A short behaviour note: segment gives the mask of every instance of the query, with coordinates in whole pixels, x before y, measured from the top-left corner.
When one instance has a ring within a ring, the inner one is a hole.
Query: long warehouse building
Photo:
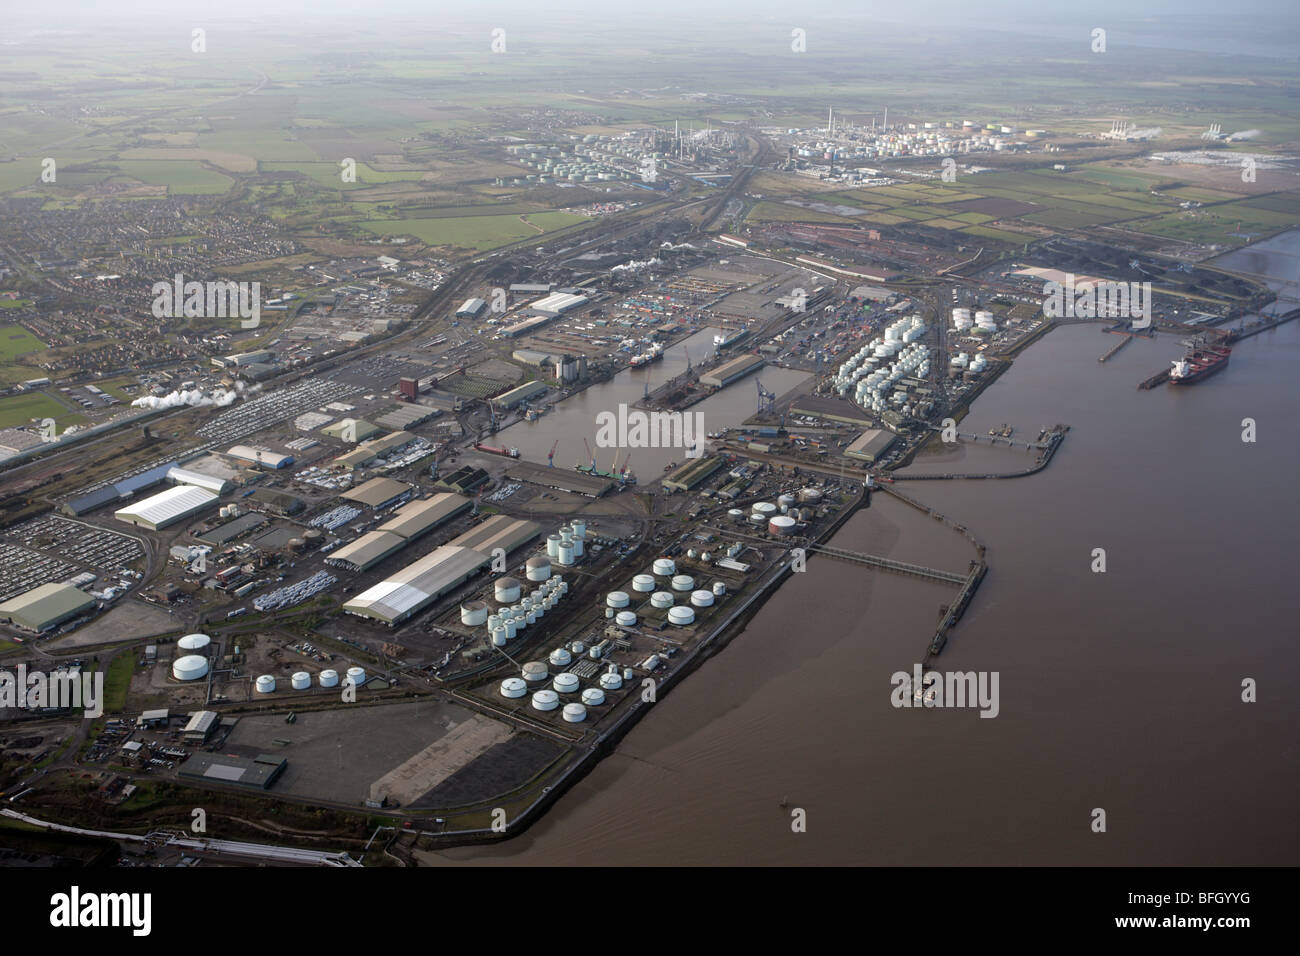
[[[764,360],[760,357],[749,353],[738,357],[727,362],[712,371],[701,376],[699,380],[701,384],[721,388],[749,374],[764,365]]]
[[[392,626],[408,619],[492,563],[494,548],[503,548],[507,554],[537,537],[541,529],[537,523],[501,515],[493,517],[344,603],[344,610],[355,615],[370,618]]]
[[[220,496],[204,488],[180,484],[113,513],[116,519],[135,526],[157,531],[193,516],[215,505]]]
[[[29,632],[41,633],[96,607],[96,602],[94,598],[74,586],[64,583],[47,583],[0,604],[0,621]]]

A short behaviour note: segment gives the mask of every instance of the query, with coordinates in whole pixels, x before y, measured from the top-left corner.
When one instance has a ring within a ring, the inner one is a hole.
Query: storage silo
[[[271,675],[260,675],[255,682],[255,688],[256,692],[265,694],[274,692],[276,688],[276,679]]]
[[[347,682],[355,686],[361,686],[366,682],[367,678],[365,670],[358,666],[349,667],[346,673],[346,678]]]
[[[660,609],[665,609],[671,607],[675,602],[674,595],[670,592],[664,591],[654,592],[650,600],[652,607]]]
[[[695,585],[694,579],[691,575],[675,575],[671,582],[671,586],[674,591],[680,592],[693,590]]]
[[[541,662],[534,661],[525,663],[522,668],[522,678],[529,683],[537,683],[546,680],[549,675],[547,665]]]
[[[630,602],[630,597],[626,592],[620,591],[612,591],[607,594],[606,601],[606,605],[611,608],[626,608]]]
[[[685,626],[694,622],[695,618],[695,612],[690,606],[680,605],[669,609],[668,618],[669,623],[678,626]]]
[[[324,688],[329,688],[336,687],[339,682],[339,677],[337,671],[331,669],[321,670],[318,676],[319,685]]]
[[[500,695],[507,698],[515,699],[523,697],[527,692],[527,682],[521,678],[515,677],[503,679],[500,685]]]
[[[729,509],[727,513],[729,518],[737,522],[742,522],[745,518],[745,513],[742,509],[734,508],[733,509]]]
[[[553,534],[548,536],[546,544],[547,548],[547,554],[549,558],[554,559],[558,558],[559,554],[559,547],[561,540],[559,534]]]
[[[797,523],[794,518],[787,515],[778,515],[771,518],[768,523],[768,532],[773,535],[780,536],[788,536],[794,534],[796,529]]]
[[[548,658],[551,665],[562,667],[570,664],[573,658],[570,651],[562,647],[552,650]]]
[[[503,604],[512,604],[520,599],[521,591],[521,584],[515,577],[504,576],[494,581],[494,597],[497,602]]]
[[[634,591],[644,593],[653,592],[656,586],[654,576],[651,574],[642,573],[634,576],[632,586]]]
[[[607,691],[621,689],[623,681],[616,668],[614,670],[601,675],[598,681],[601,688]]]
[[[584,519],[576,518],[571,521],[572,532],[575,539],[585,540],[587,525]]]
[[[712,585],[712,592],[715,596],[723,596],[726,592],[726,586],[724,582],[720,581],[715,581]]]
[[[714,601],[714,596],[712,591],[702,589],[692,592],[691,599],[691,604],[696,607],[708,607],[713,605]]]
[[[471,627],[482,626],[488,619],[488,607],[486,603],[481,601],[468,601],[460,605],[461,621],[463,625]]]
[[[555,710],[559,705],[559,699],[558,695],[554,690],[544,689],[533,693],[531,706],[535,709],[541,711],[548,711]]]
[[[543,582],[551,577],[551,562],[548,557],[536,556],[529,559],[526,563],[526,579],[531,582]]]
[[[559,565],[564,566],[573,566],[575,559],[575,555],[574,548],[572,543],[566,544],[561,542],[558,548],[558,552],[556,560]]]
[[[291,687],[295,690],[305,690],[311,688],[311,675],[305,671],[298,671],[293,674],[291,678]]]
[[[208,660],[200,655],[187,655],[176,659],[173,663],[172,674],[175,679],[181,681],[191,681],[199,679],[207,675],[208,671]]]
[[[632,627],[636,625],[637,621],[637,617],[635,613],[630,611],[621,611],[616,616],[615,620],[618,625],[624,627]]]
[[[586,707],[579,703],[569,703],[564,706],[562,713],[563,720],[567,722],[581,722],[585,720],[586,716]]]
[[[587,706],[597,706],[603,704],[605,700],[605,696],[604,691],[599,688],[593,687],[582,690],[581,699],[582,703]]]
[[[177,641],[177,647],[189,654],[197,653],[208,647],[211,643],[211,639],[208,635],[199,633],[185,635]]]
[[[752,507],[752,511],[757,514],[761,514],[766,517],[770,517],[777,513],[778,509],[777,505],[771,502],[756,502]]]
[[[553,688],[559,693],[575,693],[579,688],[579,680],[577,676],[571,673],[564,672],[556,675],[552,683]]]
[[[657,576],[673,576],[676,572],[675,562],[671,558],[661,557],[655,560],[652,567],[653,573]]]

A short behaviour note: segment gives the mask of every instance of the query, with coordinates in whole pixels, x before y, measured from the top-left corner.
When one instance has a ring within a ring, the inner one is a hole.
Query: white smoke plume
[[[661,244],[661,248],[669,251],[690,250],[694,250],[697,248],[689,243],[684,243],[676,245],[666,241]]]
[[[612,267],[611,272],[615,273],[620,272],[638,272],[662,264],[659,258],[655,257],[648,260],[638,261],[634,260],[624,264],[620,264]]]
[[[1261,135],[1261,131],[1257,129],[1250,129],[1243,131],[1235,132],[1226,138],[1228,142],[1242,141],[1254,139]]]
[[[235,403],[241,390],[230,390],[218,388],[209,394],[199,389],[174,391],[160,397],[154,396],[143,396],[132,401],[132,407],[155,409],[190,407],[225,407]]]

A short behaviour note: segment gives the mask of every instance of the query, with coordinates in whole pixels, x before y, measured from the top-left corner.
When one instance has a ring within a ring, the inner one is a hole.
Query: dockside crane
[[[773,393],[765,389],[760,380],[756,379],[757,391],[758,391],[757,414],[770,414],[774,413],[775,400],[777,396]]]
[[[555,454],[558,447],[558,438],[553,445],[547,456],[548,460],[548,467],[554,467],[553,460]]]

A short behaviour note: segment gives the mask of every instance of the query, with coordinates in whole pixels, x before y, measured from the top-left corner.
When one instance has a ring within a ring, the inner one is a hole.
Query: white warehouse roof
[[[458,585],[475,572],[491,562],[490,556],[469,548],[444,545],[413,564],[366,590],[344,604],[344,609],[354,614],[377,619],[389,624],[398,623],[434,601],[443,593]]]
[[[219,497],[210,491],[191,485],[178,485],[115,512],[116,518],[127,523],[156,530],[188,517],[216,503]]]
[[[587,296],[556,292],[532,303],[531,308],[538,311],[556,314],[560,314],[587,302]]]
[[[178,466],[170,469],[167,474],[168,480],[174,484],[181,485],[189,485],[205,489],[219,495],[229,490],[231,486],[230,482],[222,478],[182,468]]]
[[[226,454],[232,457],[275,468],[281,468],[293,463],[293,457],[262,448],[256,448],[242,444],[231,447]]]

